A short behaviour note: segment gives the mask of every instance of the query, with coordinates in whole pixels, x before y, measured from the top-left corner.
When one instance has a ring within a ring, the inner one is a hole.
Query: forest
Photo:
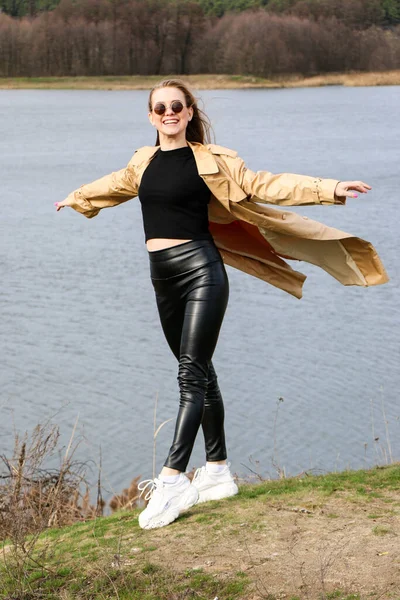
[[[60,0],[0,0],[0,77],[147,75],[212,73],[250,75],[265,77],[295,73],[306,75],[335,72],[360,71],[380,71],[400,68],[400,0]]]
[[[367,27],[373,24],[382,26],[393,25],[400,23],[400,0],[196,0],[195,4],[199,4],[204,15],[213,15],[221,18],[226,12],[240,12],[250,9],[263,8],[276,14],[286,14],[315,19],[331,17],[335,17],[353,26]],[[71,0],[67,3],[63,0],[0,0],[0,11],[13,17],[34,16],[40,13],[53,10],[61,3],[79,6],[87,4],[84,0]],[[125,4],[120,0],[107,0],[102,4],[112,9],[113,4]],[[94,6],[98,1],[93,0],[89,4]],[[166,0],[170,2],[174,0]]]

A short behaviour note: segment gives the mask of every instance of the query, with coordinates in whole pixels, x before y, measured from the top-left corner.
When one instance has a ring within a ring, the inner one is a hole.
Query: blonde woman
[[[140,487],[149,503],[139,516],[140,527],[148,529],[165,526],[175,520],[181,512],[199,502],[236,495],[239,491],[229,469],[224,432],[224,406],[212,360],[228,301],[229,285],[224,263],[240,269],[299,297],[305,277],[288,266],[282,257],[305,260],[322,267],[345,285],[371,285],[383,283],[388,279],[373,246],[363,240],[291,213],[265,207],[259,203],[283,205],[343,204],[347,198],[372,189],[362,181],[340,181],[290,174],[274,175],[266,171],[255,173],[246,167],[235,151],[209,143],[209,122],[186,85],[181,80],[164,80],[152,89],[149,97],[148,116],[151,124],[157,131],[156,145],[138,149],[127,167],[81,187],[56,205],[57,211],[68,205],[91,219],[103,208],[113,206],[138,196],[140,200],[151,276],[161,323],[167,342],[177,359],[180,400],[173,441],[159,477],[141,482]],[[185,472],[200,425],[204,434],[206,465],[197,470],[191,484]]]

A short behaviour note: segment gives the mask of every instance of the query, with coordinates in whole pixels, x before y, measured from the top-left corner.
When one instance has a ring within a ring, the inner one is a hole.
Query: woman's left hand
[[[367,193],[367,191],[373,189],[369,185],[361,181],[340,181],[336,186],[335,191],[335,195],[341,197],[346,196],[344,197],[349,197],[354,198],[359,196],[350,190],[355,190],[363,193]]]

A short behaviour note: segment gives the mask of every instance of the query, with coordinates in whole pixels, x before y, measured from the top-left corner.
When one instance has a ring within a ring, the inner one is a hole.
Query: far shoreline
[[[400,68],[399,70],[376,72],[357,72],[321,74],[305,77],[299,74],[275,76],[268,79],[253,76],[212,74],[208,75],[165,75],[143,76],[100,76],[56,77],[0,77],[0,89],[43,89],[76,90],[149,90],[160,80],[170,78],[181,78],[191,87],[198,90],[215,89],[276,89],[306,87],[317,87],[337,85],[354,87],[369,86],[393,86],[400,85]]]

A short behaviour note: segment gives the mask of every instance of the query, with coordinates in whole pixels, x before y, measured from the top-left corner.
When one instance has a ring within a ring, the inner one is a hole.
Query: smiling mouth
[[[173,125],[178,123],[180,121],[176,120],[167,120],[163,121],[163,124],[167,125],[171,125],[171,124]]]

